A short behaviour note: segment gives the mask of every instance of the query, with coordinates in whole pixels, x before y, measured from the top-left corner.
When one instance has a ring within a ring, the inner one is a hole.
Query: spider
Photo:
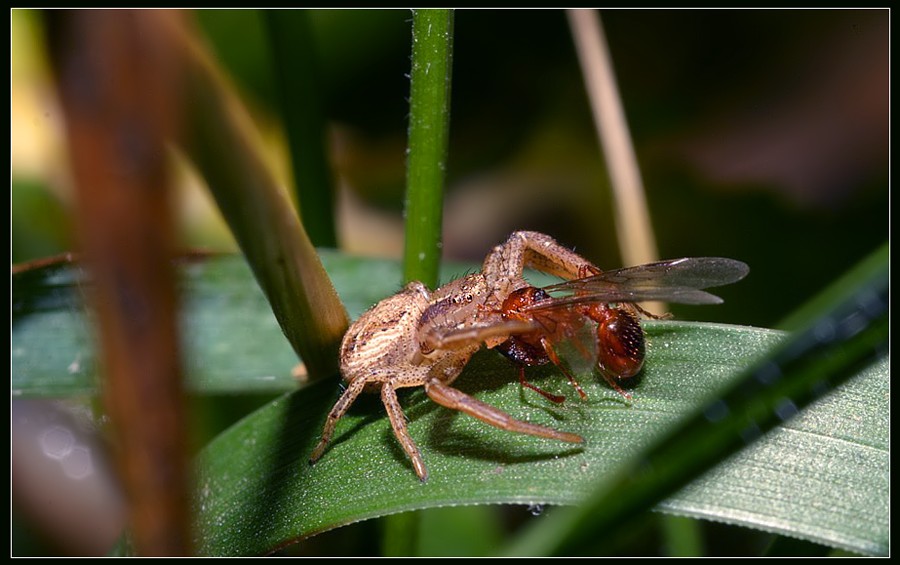
[[[432,291],[420,282],[410,282],[398,293],[379,302],[359,318],[344,335],[340,351],[340,368],[347,387],[326,418],[321,439],[310,456],[311,465],[322,456],[339,420],[362,391],[379,392],[395,435],[421,481],[427,481],[428,473],[421,454],[410,435],[396,392],[398,388],[424,386],[427,396],[439,405],[463,412],[500,429],[571,443],[584,443],[582,436],[518,420],[498,409],[450,386],[482,344],[500,351],[520,367],[519,382],[557,403],[563,398],[546,392],[524,380],[524,367],[552,362],[561,368],[582,397],[586,396],[572,374],[562,366],[554,346],[564,340],[575,340],[584,327],[592,327],[595,335],[582,350],[592,359],[606,379],[621,394],[628,396],[616,383],[638,374],[644,359],[644,337],[637,317],[647,313],[632,303],[641,300],[665,300],[693,304],[718,303],[721,299],[698,289],[737,281],[749,271],[740,261],[717,258],[679,259],[605,272],[548,236],[537,232],[517,231],[487,255],[480,272],[469,274]],[[522,278],[526,267],[568,280],[539,290]]]

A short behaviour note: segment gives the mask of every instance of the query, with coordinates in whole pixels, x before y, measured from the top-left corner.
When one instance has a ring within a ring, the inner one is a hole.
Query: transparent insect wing
[[[710,293],[697,289],[678,287],[669,288],[625,289],[594,290],[584,291],[574,295],[556,297],[524,309],[528,312],[534,312],[550,310],[580,304],[609,303],[626,303],[658,300],[682,304],[697,305],[708,305],[719,304],[723,302],[721,298]]]
[[[562,296],[552,301],[557,305],[597,302],[634,302],[648,300],[662,300],[686,304],[717,304],[722,302],[721,298],[700,289],[733,283],[743,278],[749,271],[747,265],[739,261],[723,258],[700,257],[675,259],[609,271],[588,277],[564,282],[545,287],[545,291]],[[548,308],[550,304],[535,305],[535,309]]]
[[[598,356],[597,333],[597,323],[585,318],[582,323],[573,327],[572,331],[568,332],[564,338],[553,345],[559,359],[566,364],[573,375],[590,375],[594,370]]]

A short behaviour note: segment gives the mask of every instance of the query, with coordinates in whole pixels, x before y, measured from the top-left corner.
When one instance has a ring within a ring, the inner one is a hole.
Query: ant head
[[[503,303],[501,309],[504,315],[519,312],[527,307],[550,298],[549,294],[539,287],[527,286],[516,290],[509,294]]]

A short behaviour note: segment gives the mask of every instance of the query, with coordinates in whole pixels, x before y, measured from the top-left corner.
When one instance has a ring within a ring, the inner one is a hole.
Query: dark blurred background
[[[727,302],[722,308],[675,310],[679,316],[771,326],[888,238],[888,14],[887,10],[609,10],[601,14],[642,173],[661,256],[723,255],[748,261],[753,273],[744,283],[721,291]],[[538,229],[581,251],[603,268],[622,267],[613,227],[608,181],[564,12],[557,10],[460,10],[456,13],[448,185],[444,224],[445,258],[476,261],[514,229]],[[310,13],[321,72],[320,88],[330,125],[332,161],[339,187],[339,239],[347,252],[399,257],[401,246],[411,13],[406,10],[316,10]],[[40,22],[31,11],[12,12],[12,260],[16,262],[71,248],[69,193],[59,119],[43,53]],[[264,18],[256,10],[197,11],[195,21],[235,81],[272,148],[271,161],[288,184],[289,172]],[[197,178],[184,173],[181,203],[185,246],[233,247]]]
[[[601,15],[645,185],[661,257],[719,255],[741,259],[752,266],[748,279],[717,291],[727,302],[716,308],[674,308],[676,317],[770,327],[889,239],[889,11],[882,10],[608,10]],[[547,232],[607,269],[622,266],[613,221],[609,183],[565,14],[559,10],[460,10],[456,12],[448,182],[444,224],[445,259],[476,262],[512,230],[531,229]],[[317,10],[310,13],[321,74],[318,88],[326,105],[333,168],[338,188],[338,234],[342,248],[352,254],[397,257],[401,254],[411,16],[408,10]],[[72,198],[61,115],[46,57],[44,31],[38,11],[11,11],[11,263],[74,249]],[[195,12],[195,24],[227,70],[252,113],[270,151],[268,158],[282,183],[290,185],[290,169],[264,16],[256,10],[206,10]],[[237,249],[202,184],[185,160],[173,150],[172,165],[179,181],[180,234],[185,248]]]

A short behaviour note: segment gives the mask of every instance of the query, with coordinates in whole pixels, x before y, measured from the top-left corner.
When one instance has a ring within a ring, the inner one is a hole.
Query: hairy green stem
[[[441,245],[442,211],[443,188],[446,166],[449,125],[452,51],[453,11],[444,9],[415,10],[413,21],[413,32],[408,160],[407,167],[406,226],[404,258],[404,277],[405,281],[418,280],[431,287],[437,284]]]

